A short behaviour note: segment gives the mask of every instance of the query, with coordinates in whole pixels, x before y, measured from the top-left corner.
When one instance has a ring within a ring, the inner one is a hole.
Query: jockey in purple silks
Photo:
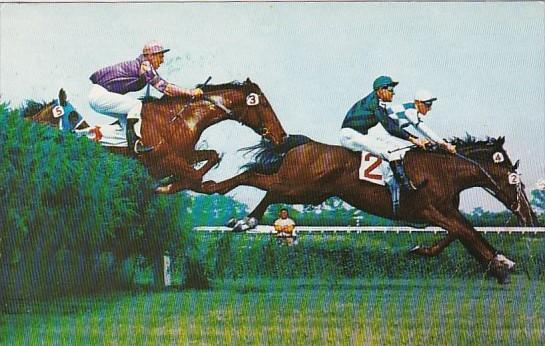
[[[118,118],[122,124],[126,121],[126,134],[128,147],[138,154],[152,151],[153,147],[144,145],[141,140],[141,118],[142,102],[125,94],[141,90],[145,87],[150,85],[159,91],[169,96],[179,96],[198,97],[203,95],[202,89],[184,89],[164,80],[157,72],[164,59],[164,54],[170,50],[164,48],[158,41],[151,41],[144,46],[142,54],[134,60],[122,62],[99,70],[89,77],[93,84],[89,96],[90,106],[99,113]]]

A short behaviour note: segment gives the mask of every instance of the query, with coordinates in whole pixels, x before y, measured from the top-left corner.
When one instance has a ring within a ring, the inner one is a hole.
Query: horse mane
[[[197,88],[201,88],[205,92],[211,92],[220,90],[233,89],[241,89],[245,84],[237,81],[233,81],[231,82],[214,85],[208,85],[204,86],[201,84],[196,85]],[[161,97],[157,97],[149,95],[147,96],[142,96],[138,98],[142,103],[147,103],[166,102],[171,101],[177,99],[185,99],[189,100],[190,98],[186,96],[170,96],[164,95]]]
[[[26,99],[28,100],[25,100],[20,108],[19,112],[21,116],[21,117],[25,118],[27,117],[31,117],[35,115],[49,105],[55,101],[52,101],[48,103],[44,101],[40,102],[38,102],[34,100]]]
[[[492,151],[503,150],[502,148],[505,141],[505,137],[500,137],[496,138],[488,136],[484,139],[479,139],[467,133],[465,138],[454,137],[448,141],[448,142],[456,146],[457,151],[470,157],[478,158],[483,152],[487,152],[487,153]]]
[[[142,96],[137,99],[144,103],[149,103],[159,101],[163,99],[153,96]]]
[[[238,81],[231,81],[231,82],[220,84],[216,84],[208,85],[204,86],[201,84],[196,85],[196,87],[202,89],[204,93],[205,92],[211,92],[221,90],[236,88],[234,89],[241,89],[244,85],[245,84]]]
[[[449,140],[451,144],[462,147],[469,147],[473,148],[478,147],[489,147],[502,146],[504,142],[504,137],[495,138],[487,136],[483,141],[483,139],[479,139],[467,133],[465,138],[455,137]]]
[[[286,153],[293,148],[307,143],[311,141],[311,139],[303,135],[289,135],[282,144],[277,145],[266,139],[262,139],[258,144],[240,149],[238,150],[245,152],[244,156],[253,153],[252,157],[252,161],[243,165],[240,168],[245,170],[263,174],[272,174],[277,172],[281,165],[283,159]]]

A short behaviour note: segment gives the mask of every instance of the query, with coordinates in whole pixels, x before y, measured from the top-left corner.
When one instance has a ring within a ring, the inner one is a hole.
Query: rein
[[[495,179],[483,168],[481,164],[476,161],[465,156],[459,153],[454,153],[454,155],[460,158],[477,166],[486,176],[498,190],[502,190],[501,189]]]
[[[518,215],[521,216],[520,210],[522,206],[522,200],[526,203],[528,208],[532,209],[531,208],[528,202],[525,198],[520,197],[524,195],[521,182],[519,181],[516,185],[517,192],[516,195],[516,200],[509,207],[512,212],[510,217],[507,220],[504,225],[506,225],[510,222],[514,215]],[[496,181],[478,162],[458,153],[455,153],[456,156],[467,161],[476,165],[483,172],[496,188],[499,192],[501,189]],[[496,193],[492,190],[483,186],[484,190],[491,195],[496,198],[498,197]]]
[[[231,119],[237,121],[242,124],[244,124],[244,120],[247,114],[248,110],[249,104],[247,104],[243,113],[239,116],[237,116],[237,113],[223,104],[210,97],[204,96],[203,100],[208,102],[217,108],[221,110]],[[174,116],[170,121],[170,124],[176,120],[183,115],[183,114],[189,106],[189,105],[195,101],[195,97],[192,97]],[[259,121],[258,127],[262,130],[261,136],[266,136],[271,131],[266,127],[264,126],[262,117],[258,117]],[[255,95],[259,99],[264,95],[250,92],[245,88],[244,91],[246,98],[251,95]],[[210,76],[205,83],[201,87],[205,86],[211,78]]]
[[[172,118],[170,122],[174,122],[178,117],[182,115],[186,108],[195,100],[195,96],[192,96],[189,101],[185,104],[184,105],[180,111]],[[212,78],[213,77],[209,76],[206,81],[202,84],[201,88],[205,87]],[[148,93],[149,91],[149,84],[148,86]]]

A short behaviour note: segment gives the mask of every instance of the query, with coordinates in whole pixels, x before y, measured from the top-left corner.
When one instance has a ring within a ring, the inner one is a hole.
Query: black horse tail
[[[241,169],[263,174],[275,174],[279,169],[284,157],[287,152],[294,148],[307,143],[311,141],[311,139],[303,135],[289,135],[282,144],[276,146],[270,141],[266,139],[262,139],[258,144],[240,149],[239,151],[244,151],[246,155],[253,152],[252,161],[242,166]]]

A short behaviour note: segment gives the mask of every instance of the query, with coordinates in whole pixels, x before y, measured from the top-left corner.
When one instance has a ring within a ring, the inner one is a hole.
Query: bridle
[[[516,176],[516,179],[517,180],[510,184],[516,185],[516,200],[510,204],[509,208],[512,212],[512,214],[505,224],[506,225],[510,222],[514,214],[520,216],[526,224],[526,219],[521,212],[522,204],[524,202],[527,208],[531,209],[530,205],[526,198],[523,198],[524,194],[522,187],[522,183],[519,177],[521,175],[515,171],[517,170],[515,169],[509,173],[509,179]],[[484,167],[478,162],[459,153],[455,153],[456,156],[477,166],[481,171],[488,179],[497,190],[495,191],[486,187],[482,187],[485,191],[494,197],[501,200],[498,195],[498,193],[502,193],[506,195],[503,190],[498,183]]]
[[[54,100],[49,109],[43,110],[46,112],[51,112],[51,116],[53,117],[52,125],[53,124],[58,127],[58,129],[64,132],[74,132],[85,121],[81,115],[77,112],[70,102],[65,101],[65,105],[61,105],[59,100]],[[77,122],[73,125],[70,116],[74,112],[77,116]],[[55,122],[58,118],[58,121],[55,125]]]
[[[260,92],[256,93],[249,90],[246,86],[244,89],[246,104],[243,108],[244,109],[243,113],[238,116],[237,113],[233,112],[229,115],[235,120],[242,124],[247,124],[249,108],[252,107],[259,106],[264,98],[263,94]],[[257,117],[258,121],[258,126],[261,137],[267,137],[270,133],[269,127],[266,127],[262,118],[263,117]],[[253,97],[256,101],[256,103],[252,103],[251,100]]]
[[[201,100],[211,103],[214,107],[218,108],[227,114],[228,118],[236,121],[242,124],[247,124],[247,122],[249,107],[258,106],[263,98],[263,94],[260,92],[258,93],[250,91],[246,86],[243,90],[245,95],[246,105],[243,107],[244,111],[240,114],[231,109],[226,106],[221,102],[211,97],[204,96]],[[261,136],[265,137],[270,134],[270,130],[265,126],[262,118],[258,117],[258,127]],[[175,115],[170,121],[172,124],[177,118],[182,117],[184,113],[191,103],[195,101],[193,97],[190,101],[183,105],[183,106]],[[248,98],[255,98],[255,103],[250,102]]]

